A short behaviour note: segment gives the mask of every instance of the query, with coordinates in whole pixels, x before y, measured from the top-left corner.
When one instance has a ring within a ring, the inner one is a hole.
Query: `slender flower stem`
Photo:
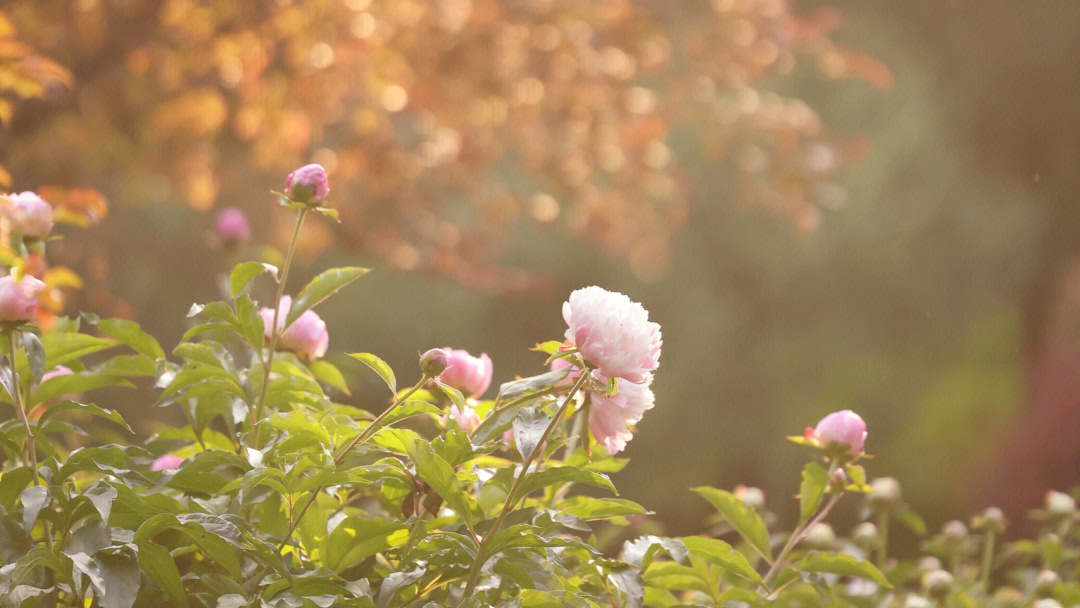
[[[883,508],[878,516],[878,540],[876,548],[876,564],[879,569],[884,571],[886,563],[889,529],[889,513]]]
[[[257,449],[259,444],[260,427],[258,423],[261,421],[266,396],[274,357],[281,333],[278,327],[280,303],[283,297],[289,271],[294,255],[299,233],[307,212],[307,207],[299,210],[293,234],[278,283],[278,287],[273,304],[273,312],[270,343],[264,367],[263,383],[259,398],[255,405],[252,415],[252,447]]]
[[[339,465],[353,448],[365,442],[377,432],[383,420],[410,396],[425,385],[432,377],[425,373],[418,382],[406,392],[397,397],[387,409],[378,416],[355,438],[334,456],[334,466]],[[288,543],[292,534],[298,526],[304,515],[314,503],[325,486],[319,486],[311,495],[309,499],[293,519],[287,532],[278,547],[279,553]]]
[[[982,559],[981,580],[981,586],[984,593],[988,593],[989,589],[990,577],[993,563],[993,559],[995,540],[995,531],[990,523],[987,528]]]
[[[24,451],[27,459],[26,463],[31,469],[34,485],[39,485],[39,473],[33,434],[29,422],[28,416],[22,402],[20,391],[19,380],[15,367],[15,358],[17,350],[17,330],[11,329],[8,333],[9,357],[9,366],[11,377],[11,397],[23,423],[26,436],[24,444]]]
[[[17,410],[23,422],[26,435],[25,450],[28,456],[28,464],[31,469],[34,486],[40,485],[39,468],[36,452],[35,437],[31,430],[27,413],[21,398],[20,383],[15,367],[15,357],[17,350],[17,331],[13,328],[8,331],[9,345],[9,367],[11,375],[11,396]],[[47,521],[45,520],[43,533],[46,546],[52,550],[52,535]]]
[[[476,557],[470,569],[466,583],[463,597],[467,597],[471,594],[479,576],[481,567],[486,560],[484,554],[485,548],[493,537],[500,529],[505,519],[512,509],[517,499],[517,491],[532,464],[542,451],[547,440],[556,426],[563,418],[575,394],[581,389],[589,375],[588,370],[581,366],[583,370],[578,379],[566,395],[558,411],[548,425],[540,438],[521,466],[521,470],[510,489],[508,493],[501,511],[479,544],[476,553]]]
[[[763,579],[764,586],[767,588],[772,581],[779,573],[787,555],[801,542],[809,530],[815,525],[821,522],[838,502],[843,494],[843,490],[837,490],[817,515],[810,520],[795,532],[794,532],[780,552]]]

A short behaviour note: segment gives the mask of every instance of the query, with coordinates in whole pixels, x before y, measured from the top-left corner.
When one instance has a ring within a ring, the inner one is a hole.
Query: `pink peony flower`
[[[644,383],[649,373],[657,368],[662,343],[660,325],[648,321],[648,312],[639,304],[631,301],[627,296],[593,286],[574,291],[563,305],[563,317],[568,326],[565,336],[577,347],[587,362],[595,366],[603,376],[621,378],[634,383]]]
[[[294,351],[302,360],[313,361],[324,356],[328,348],[329,338],[325,323],[318,314],[309,309],[302,314],[280,335],[278,343],[284,349]],[[284,329],[287,316],[291,306],[291,297],[283,295],[279,307],[277,328],[279,332]],[[264,322],[264,335],[267,340],[271,340],[274,313],[272,309],[267,307],[260,309],[260,315]]]
[[[177,456],[170,453],[166,453],[153,461],[150,466],[150,470],[156,472],[166,470],[176,469],[181,466],[185,459]]]
[[[247,217],[240,209],[233,207],[226,207],[217,215],[214,225],[214,232],[223,243],[233,245],[247,242],[251,236],[251,229]]]
[[[824,447],[842,447],[853,456],[861,454],[867,434],[865,422],[856,414],[850,410],[842,410],[828,415],[821,420],[814,429],[808,429],[808,436],[815,440]]]
[[[45,284],[39,280],[29,275],[25,275],[18,281],[11,275],[0,278],[0,322],[26,322],[30,320],[38,305],[37,294],[45,288]]]
[[[292,201],[307,204],[319,204],[325,201],[329,193],[329,181],[325,170],[320,164],[310,164],[299,168],[288,175],[286,182],[286,193]]]
[[[451,405],[448,411],[448,418],[454,422],[460,430],[470,434],[479,427],[481,420],[472,407],[468,405],[464,406],[463,410],[459,410],[456,405]]]
[[[589,414],[589,426],[593,436],[612,454],[622,451],[633,436],[632,426],[641,420],[645,412],[654,406],[654,395],[650,387],[652,376],[646,376],[643,383],[630,382],[620,377],[617,381],[617,393],[610,397],[597,393],[592,393]]]
[[[440,381],[460,391],[467,396],[476,398],[482,395],[489,387],[492,379],[493,370],[492,361],[486,353],[482,353],[479,357],[475,357],[464,350],[447,348],[442,349],[447,353],[448,358],[446,368],[439,377]]]
[[[4,213],[22,233],[24,237],[43,239],[49,234],[53,226],[53,212],[51,206],[34,192],[27,191],[22,193],[6,195],[8,203],[4,208]]]

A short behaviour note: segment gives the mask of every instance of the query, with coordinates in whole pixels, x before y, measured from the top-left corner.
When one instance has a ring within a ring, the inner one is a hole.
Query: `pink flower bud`
[[[45,288],[45,284],[32,276],[25,275],[17,281],[13,276],[7,276],[0,278],[0,322],[26,322],[30,320],[38,305],[37,294]]]
[[[464,350],[447,348],[442,349],[448,354],[446,370],[438,377],[440,381],[460,391],[466,396],[477,398],[487,390],[491,382],[493,371],[492,361],[486,353],[482,353],[479,357],[474,357]]]
[[[856,414],[849,409],[832,413],[823,418],[810,433],[817,442],[824,447],[842,447],[851,455],[855,456],[861,454],[867,434],[865,422]]]
[[[448,418],[454,422],[460,430],[470,434],[479,427],[481,420],[472,407],[467,405],[460,411],[456,405],[451,405],[448,411]]]
[[[422,354],[419,362],[421,370],[426,376],[437,377],[443,373],[446,369],[448,364],[448,353],[443,349],[437,348],[433,348]]]
[[[185,459],[177,456],[170,453],[166,453],[153,461],[150,466],[150,470],[156,472],[166,470],[176,469],[181,466]]]
[[[47,237],[53,226],[53,216],[52,207],[35,193],[27,191],[17,194],[5,195],[8,204],[4,206],[4,213],[12,222],[15,228],[21,231],[24,237],[40,239]]]
[[[313,361],[324,356],[328,348],[329,338],[325,322],[313,310],[306,310],[279,336],[278,345],[287,350],[293,351],[300,358],[307,361]],[[289,296],[282,296],[277,318],[277,328],[279,332],[284,328],[292,301]],[[259,313],[264,322],[264,336],[269,342],[272,337],[273,317],[273,310],[269,308],[262,308]]]
[[[224,208],[217,216],[214,225],[214,232],[220,241],[228,245],[243,244],[251,238],[251,230],[247,217],[240,209],[233,207]]]
[[[299,168],[288,175],[286,182],[286,193],[293,202],[308,204],[320,204],[325,201],[329,193],[329,181],[325,170],[320,164],[310,164]]]

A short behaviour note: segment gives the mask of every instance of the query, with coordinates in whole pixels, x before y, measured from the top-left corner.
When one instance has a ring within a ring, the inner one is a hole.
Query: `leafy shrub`
[[[694,488],[718,513],[706,534],[676,538],[642,535],[617,544],[649,514],[647,508],[618,497],[609,477],[627,463],[616,455],[633,436],[633,425],[654,405],[650,385],[661,352],[660,330],[638,303],[595,286],[574,292],[564,306],[567,336],[535,346],[549,365],[539,373],[500,385],[493,399],[484,399],[491,377],[491,360],[450,349],[430,349],[400,387],[396,373],[373,353],[350,354],[385,382],[391,404],[377,415],[334,401],[331,395],[350,393],[341,371],[324,359],[328,330],[313,308],[361,278],[368,270],[348,266],[321,272],[293,297],[284,294],[292,250],[280,269],[258,262],[243,262],[232,270],[225,300],[191,307],[192,325],[170,356],[134,322],[93,316],[60,320],[47,332],[29,323],[40,287],[18,262],[0,284],[0,318],[3,322],[2,398],[17,414],[0,426],[4,462],[0,482],[0,606],[410,607],[439,606],[678,606],[683,605],[1024,606],[1080,603],[1075,501],[1066,494],[1050,493],[1046,510],[1036,513],[1049,532],[999,548],[1005,518],[993,508],[973,519],[972,529],[953,521],[924,545],[930,555],[917,562],[892,560],[887,553],[890,521],[926,533],[922,521],[904,505],[894,479],[868,481],[859,461],[867,434],[862,420],[850,411],[836,412],[793,441],[814,450],[799,487],[800,517],[791,534],[780,534],[759,490]],[[159,405],[181,409],[187,424],[162,430],[141,445],[97,444],[74,422],[97,418],[131,431],[118,413],[92,404],[81,396],[97,389],[129,386],[140,379],[153,379]],[[289,181],[281,203],[297,211],[297,231],[308,213],[330,214],[320,168],[307,167]],[[838,538],[824,519],[846,494],[862,495],[865,520],[846,538]],[[261,310],[246,290],[262,274],[277,282],[276,302]],[[44,250],[44,234],[31,238],[15,227],[16,250]],[[86,445],[70,449],[69,438],[82,435]]]

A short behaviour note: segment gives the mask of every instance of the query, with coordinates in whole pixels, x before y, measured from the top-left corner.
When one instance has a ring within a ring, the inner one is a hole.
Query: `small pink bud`
[[[247,217],[239,208],[229,207],[222,210],[217,216],[214,225],[214,231],[219,240],[226,245],[235,245],[247,242],[251,236],[251,230]]]
[[[28,191],[4,196],[8,203],[4,208],[4,213],[22,233],[24,237],[39,239],[47,237],[53,226],[53,216],[52,207],[35,193]]]
[[[439,377],[440,381],[460,391],[466,396],[477,398],[487,390],[492,380],[493,368],[491,360],[485,352],[478,357],[474,357],[465,350],[447,348],[442,349],[448,354],[447,368]]]
[[[856,414],[850,410],[845,410],[826,415],[812,431],[812,436],[822,447],[841,447],[852,456],[856,456],[862,453],[864,444],[867,434],[865,422]]]
[[[420,367],[422,372],[426,375],[432,377],[437,377],[443,373],[446,369],[448,364],[448,355],[444,349],[433,348],[422,354],[420,360]]]
[[[0,322],[26,322],[30,320],[38,305],[37,294],[45,288],[45,284],[32,276],[26,275],[17,280],[10,275],[0,278]]]
[[[166,453],[153,461],[150,466],[150,470],[156,472],[166,470],[176,469],[180,467],[184,461],[184,459],[170,453]]]
[[[329,181],[325,170],[320,164],[310,164],[299,168],[288,175],[286,182],[286,194],[294,202],[312,205],[320,204],[325,201],[329,193]]]
[[[325,322],[313,310],[307,310],[298,317],[279,337],[278,345],[283,348],[295,352],[300,359],[311,361],[322,358],[328,349],[329,338]],[[277,318],[277,328],[279,332],[284,328],[291,305],[292,299],[288,296],[282,296]],[[264,336],[269,342],[272,336],[273,316],[273,310],[269,308],[261,308],[260,313],[264,323]]]

